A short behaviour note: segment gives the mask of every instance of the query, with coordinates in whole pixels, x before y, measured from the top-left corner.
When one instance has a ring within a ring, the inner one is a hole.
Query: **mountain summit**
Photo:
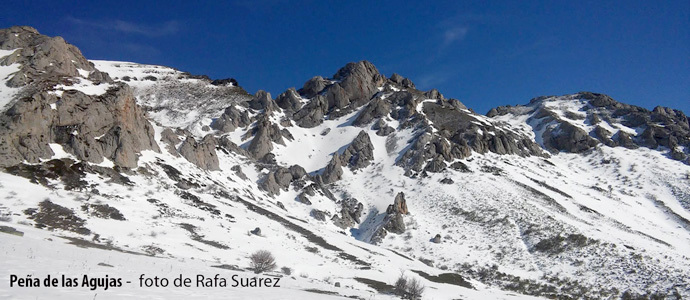
[[[368,61],[349,63],[329,77],[317,76],[274,97],[265,90],[250,94],[232,78],[216,80],[167,67],[126,62],[87,60],[76,47],[57,37],[48,37],[27,26],[0,30],[0,196],[0,252],[7,253],[0,277],[16,273],[55,273],[57,269],[86,274],[106,265],[111,275],[135,281],[133,273],[178,277],[180,270],[251,278],[257,275],[255,255],[266,249],[281,269],[261,274],[282,279],[281,290],[241,289],[238,297],[298,298],[347,297],[360,299],[410,297],[409,281],[425,286],[422,298],[513,299],[657,299],[690,297],[690,259],[690,122],[682,111],[659,107],[651,111],[590,92],[534,98],[525,105],[496,107],[483,116],[435,90],[419,91],[411,80],[395,73],[386,78]],[[165,289],[123,288],[96,292],[115,297],[135,294],[143,298],[168,296]],[[179,295],[221,297],[225,291],[178,288]],[[54,289],[56,298],[74,299],[74,290]],[[29,291],[4,287],[1,293],[22,297]]]

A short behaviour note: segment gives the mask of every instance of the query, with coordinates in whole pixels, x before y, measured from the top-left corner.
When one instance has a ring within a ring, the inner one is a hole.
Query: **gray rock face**
[[[273,170],[268,173],[263,180],[259,185],[260,188],[268,192],[271,196],[280,194],[281,190],[287,191],[291,183],[295,181],[303,178],[307,175],[305,170],[301,166],[293,165],[293,166],[286,168],[278,166]]]
[[[317,220],[322,221],[326,221],[326,212],[314,209],[310,212],[310,215]]]
[[[354,198],[347,198],[341,202],[341,207],[340,216],[336,215],[332,218],[332,220],[336,226],[344,229],[352,227],[357,224],[361,222],[361,217],[363,209],[363,204]]]
[[[116,84],[101,96],[91,96],[75,90],[64,91],[60,97],[49,92],[53,85],[58,82],[69,84],[72,77],[81,77],[80,70],[88,72],[88,79],[99,82],[112,82],[106,74],[102,74],[87,61],[76,47],[67,43],[60,37],[53,38],[41,35],[35,29],[28,27],[13,27],[0,30],[0,49],[19,49],[13,54],[0,61],[1,65],[21,64],[20,71],[14,74],[8,85],[15,87],[24,86],[20,97],[0,118],[0,165],[6,166],[13,165],[25,160],[32,163],[49,158],[54,154],[48,144],[53,143],[61,145],[65,151],[73,155],[78,159],[94,163],[101,163],[105,157],[121,167],[132,168],[137,166],[137,154],[143,150],[160,151],[153,137],[153,128],[136,102],[130,88],[123,84]]]
[[[297,202],[307,205],[311,205],[312,203],[309,199],[305,193],[302,193],[298,195],[296,199]]]
[[[404,233],[406,229],[403,216],[409,213],[406,202],[405,197],[403,192],[399,192],[396,196],[393,204],[389,205],[386,211],[385,216],[378,230],[373,235],[371,239],[372,243],[376,244],[380,243],[387,234],[389,232],[400,234]]]
[[[267,115],[261,114],[258,121],[257,119],[254,137],[246,150],[256,159],[260,159],[270,152],[273,148],[273,142],[284,145],[283,134],[277,124],[271,123]]]
[[[280,112],[281,111],[277,104],[271,97],[270,93],[262,90],[259,90],[250,101],[247,102],[249,107],[255,110],[264,110],[265,113],[270,115],[272,112],[276,111]]]
[[[305,105],[298,111],[294,113],[293,118],[297,126],[305,128],[312,128],[323,123],[324,116],[328,110],[328,105],[327,101],[325,97],[319,95],[313,98]]]
[[[595,139],[589,136],[587,132],[580,128],[569,123],[564,122],[553,130],[548,130],[543,134],[545,146],[555,148],[553,149],[574,153],[580,153],[588,150],[600,143]]]
[[[365,131],[361,131],[358,135],[353,141],[346,149],[341,157],[342,164],[348,166],[354,170],[362,168],[367,166],[373,159],[373,149],[374,149],[369,136]]]
[[[385,100],[380,98],[375,98],[366,106],[358,116],[353,123],[354,126],[362,126],[368,124],[374,120],[374,119],[383,117],[388,115],[391,111],[391,104]]]
[[[327,85],[327,81],[320,76],[315,76],[309,80],[304,84],[303,88],[299,90],[299,93],[307,98],[312,98],[319,94]]]
[[[403,192],[399,192],[396,196],[394,200],[393,207],[392,211],[388,214],[394,213],[398,213],[403,214],[405,215],[410,213],[407,207],[405,196]]]
[[[290,88],[278,96],[275,101],[277,105],[281,108],[285,110],[294,111],[298,111],[302,105],[300,100],[300,96],[294,88]]]
[[[88,79],[100,82],[112,82],[108,75],[95,69],[92,63],[85,59],[78,48],[65,42],[62,37],[50,37],[39,34],[34,28],[23,26],[17,26],[0,30],[0,49],[6,50],[17,49],[14,54],[0,61],[0,65],[10,65],[17,62],[22,65],[19,72],[15,73],[7,84],[12,87],[20,87],[35,82],[47,80],[58,82],[61,77],[80,77],[79,69],[89,72]]]
[[[387,136],[396,131],[395,130],[395,129],[387,125],[387,124],[383,119],[379,119],[372,127],[372,129],[377,130],[376,133],[379,136]]]
[[[328,89],[325,96],[328,106],[329,111],[333,109],[342,109],[346,107],[350,104],[349,97],[339,83],[335,83]]]
[[[231,166],[231,170],[239,177],[244,180],[248,180],[248,177],[244,174],[240,165],[236,165],[232,167]],[[279,206],[283,204],[279,202],[277,202],[281,204]],[[284,207],[283,208],[284,210]]]
[[[349,101],[356,107],[360,106],[371,99],[371,98],[377,91],[378,86],[381,86],[385,81],[385,77],[380,74],[374,65],[367,61],[361,61],[357,63],[349,63],[338,71],[333,77],[336,80],[340,81],[340,85],[349,97]]]
[[[222,136],[221,138],[217,140],[218,145],[222,151],[226,152],[227,153],[232,152],[247,157],[251,156],[250,155],[246,150],[240,147],[231,141],[225,136]]]
[[[224,133],[233,131],[237,128],[245,127],[252,123],[252,120],[249,116],[248,111],[240,111],[236,106],[231,106],[226,108],[223,114],[218,118],[214,120],[211,124],[211,128],[218,130]]]
[[[21,98],[4,114],[0,116],[0,158],[0,165],[7,166],[13,165],[25,160],[31,163],[39,163],[39,158],[48,159],[54,154],[47,143],[56,143],[61,145],[65,151],[74,155],[78,159],[98,164],[106,157],[119,166],[129,168],[137,167],[137,153],[143,150],[160,151],[153,137],[153,127],[145,118],[142,110],[136,103],[130,88],[122,83],[100,96],[90,96],[74,90],[65,91],[60,99],[47,92],[38,92],[29,97]],[[56,109],[51,108],[52,103]]]
[[[326,167],[323,173],[319,177],[322,183],[327,184],[332,183],[341,179],[343,173],[341,161],[342,161],[340,154],[335,153],[328,165]]]
[[[657,107],[651,111],[641,107],[620,103],[606,95],[588,92],[582,92],[575,94],[556,97],[551,95],[532,99],[527,106],[519,106],[513,107],[507,106],[491,109],[487,115],[491,117],[509,114],[519,115],[530,114],[534,124],[537,124],[534,130],[542,130],[544,126],[552,126],[544,131],[543,138],[545,147],[553,151],[562,151],[579,153],[594,148],[600,143],[610,147],[622,146],[631,149],[642,147],[656,149],[660,146],[659,150],[668,151],[671,157],[682,161],[690,148],[690,127],[687,116],[681,111],[663,107]],[[563,111],[564,118],[544,104],[554,100],[561,101],[575,101],[586,103],[579,112]],[[582,120],[583,118],[593,125],[597,125],[590,133],[571,124],[572,120]],[[623,130],[613,133],[603,128],[616,128],[620,125],[633,129],[642,134],[627,133]],[[676,146],[683,146],[684,151],[680,151]]]
[[[441,236],[440,234],[436,234],[432,240],[432,242],[437,244],[441,243]]]
[[[207,170],[220,170],[219,163],[215,148],[217,144],[216,139],[213,135],[209,134],[204,137],[199,143],[192,136],[188,136],[179,148],[179,153],[190,162],[198,166],[199,168]]]
[[[414,84],[410,79],[402,77],[402,76],[394,72],[391,76],[390,81],[399,86],[402,88],[416,89]]]
[[[171,129],[169,128],[165,128],[161,134],[161,141],[165,145],[165,149],[171,154],[177,157],[181,156],[178,154],[177,150],[177,146],[180,142],[179,134],[178,134]]]

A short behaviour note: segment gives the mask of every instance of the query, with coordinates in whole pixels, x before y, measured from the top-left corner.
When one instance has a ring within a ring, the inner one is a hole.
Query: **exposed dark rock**
[[[459,161],[455,162],[450,165],[450,168],[464,173],[468,173],[472,172],[467,165]]]
[[[289,171],[293,179],[300,179],[307,175],[307,174],[306,170],[302,167],[298,165],[293,165],[289,167]]]
[[[236,165],[232,167],[231,166],[231,170],[239,177],[244,180],[248,180],[248,177],[244,174],[240,165]]]
[[[278,96],[275,101],[277,105],[281,108],[285,110],[298,111],[302,106],[299,94],[295,90],[294,88],[290,88]]]
[[[270,93],[262,90],[259,90],[250,101],[247,102],[250,108],[257,110],[264,110],[265,114],[270,114],[275,111],[281,111],[281,110],[276,103],[271,97]]]
[[[320,176],[321,181],[325,184],[332,183],[341,179],[343,173],[341,161],[341,157],[339,154],[335,153],[321,175]]]
[[[441,243],[441,236],[440,234],[436,234],[432,240],[432,242],[437,244]]]
[[[240,111],[237,107],[233,106],[229,106],[220,117],[214,120],[211,124],[211,128],[218,130],[224,133],[233,131],[237,128],[248,126],[252,121],[247,111],[246,110]]]
[[[211,83],[212,85],[221,86],[225,86],[230,85],[234,86],[239,87],[239,85],[236,79],[232,78],[226,78],[224,79],[220,79],[212,80]]]
[[[322,221],[326,221],[326,213],[322,211],[314,209],[310,212],[310,215],[317,220]]]
[[[362,168],[367,166],[373,159],[373,146],[370,139],[369,135],[364,131],[360,131],[358,135],[346,149],[341,156],[342,164],[348,166],[354,170]]]
[[[48,143],[56,143],[61,145],[65,151],[74,155],[79,159],[94,163],[101,163],[105,157],[121,167],[132,168],[137,167],[137,154],[143,150],[160,151],[153,137],[153,126],[144,118],[144,113],[136,103],[130,87],[120,83],[101,96],[90,96],[75,90],[64,91],[60,100],[48,92],[40,92],[19,100],[0,117],[0,166],[8,166],[23,162],[36,163],[53,155]],[[53,110],[50,104],[55,104]]]
[[[251,155],[244,149],[240,147],[231,141],[225,136],[224,136],[217,140],[217,141],[219,148],[227,153],[232,152],[247,157]]]
[[[7,83],[8,87],[19,87],[48,80],[57,82],[66,77],[81,77],[79,70],[88,71],[87,79],[92,80],[96,83],[105,82],[112,82],[108,74],[98,71],[82,54],[78,48],[65,42],[62,37],[50,37],[40,34],[36,29],[26,26],[15,26],[7,29],[0,29],[0,49],[7,50],[16,49],[14,53],[4,58],[0,64],[5,66],[17,63],[21,65],[20,70],[12,75]]]
[[[396,213],[405,214],[403,215],[409,214],[409,213],[406,202],[404,193],[403,192],[399,192],[394,199],[393,210],[391,213]]]
[[[298,90],[300,94],[307,98],[312,98],[319,94],[327,85],[327,81],[320,76],[316,76],[305,82],[305,83],[302,89]]]
[[[391,109],[391,104],[385,100],[378,97],[370,102],[361,112],[358,116],[353,123],[354,126],[362,126],[370,123],[372,120],[386,116],[390,113]]]
[[[452,179],[448,178],[442,178],[444,179],[440,180],[440,183],[447,184],[452,184],[455,182]]]
[[[554,129],[545,131],[543,135],[545,146],[556,150],[574,153],[581,153],[591,149],[596,146],[599,142],[595,139],[589,136],[587,132],[582,129],[567,122],[562,122]]]
[[[384,219],[384,223],[383,227],[386,231],[398,234],[400,234],[404,233],[406,228],[404,222],[403,215],[398,213],[394,213],[396,214],[391,214],[387,215]]]
[[[341,202],[341,207],[340,216],[336,215],[331,219],[337,227],[338,226],[344,229],[354,226],[355,224],[359,224],[363,209],[363,204],[354,198],[347,198]]]
[[[258,227],[257,227],[253,230],[251,230],[251,233],[258,236],[261,236],[261,229]]]
[[[210,134],[204,137],[199,143],[192,136],[188,136],[179,148],[179,153],[190,162],[205,170],[220,170],[218,158],[216,152],[216,138]]]
[[[263,157],[273,149],[273,142],[275,142],[284,145],[283,135],[277,124],[273,124],[266,115],[262,114],[257,121],[254,130],[255,134],[254,137],[247,148],[247,150],[254,158],[259,159]]]
[[[349,97],[349,101],[355,108],[360,106],[370,100],[373,95],[377,92],[378,87],[382,85],[385,81],[385,77],[380,74],[374,65],[367,61],[362,61],[355,63],[349,63],[338,71],[333,77],[336,80],[340,80],[339,84],[348,96]]]
[[[425,166],[424,170],[428,172],[437,173],[442,171],[446,169],[446,164],[443,159],[442,156],[437,156]]]
[[[596,126],[595,131],[594,129],[594,134],[597,139],[603,143],[608,146],[613,147],[617,146],[617,143],[613,140],[611,138],[611,134],[612,133],[600,126]]]
[[[335,83],[328,88],[325,94],[326,102],[327,102],[329,111],[336,109],[342,109],[346,107],[350,104],[349,97],[339,83]]]
[[[409,213],[403,191],[396,195],[396,196],[393,204],[389,205],[386,211],[385,216],[378,230],[374,234],[371,239],[371,242],[375,244],[381,242],[388,232],[399,234],[404,233],[406,229],[403,217],[404,215]]]
[[[305,194],[306,193],[301,193],[297,196],[296,201],[298,202],[307,205],[311,205],[312,203]]]
[[[311,128],[321,124],[323,121],[324,116],[328,110],[328,104],[324,96],[317,96],[313,98],[305,105],[293,115],[293,119],[298,126],[305,128]]]
[[[380,136],[387,136],[396,131],[395,130],[395,129],[387,125],[387,124],[383,119],[379,119],[372,127],[372,129],[377,130],[376,134]]]
[[[278,195],[281,189],[287,191],[291,183],[302,178],[306,175],[306,171],[302,167],[297,165],[294,165],[289,168],[277,167],[268,173],[260,183],[259,187],[269,193],[269,195]]]

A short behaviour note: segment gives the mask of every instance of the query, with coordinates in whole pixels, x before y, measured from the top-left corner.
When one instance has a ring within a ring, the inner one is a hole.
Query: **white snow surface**
[[[603,289],[638,292],[673,289],[686,298],[690,296],[687,280],[690,276],[690,166],[671,160],[659,151],[642,148],[634,150],[601,146],[586,154],[558,153],[549,158],[474,153],[461,161],[473,172],[463,173],[449,169],[413,178],[404,175],[404,169],[394,165],[419,132],[401,128],[395,120],[386,120],[397,132],[382,138],[369,127],[351,126],[360,110],[312,128],[285,127],[295,139],[273,147],[279,166],[300,165],[313,175],[320,173],[335,152],[342,152],[362,130],[368,133],[374,148],[374,162],[357,172],[344,168],[343,179],[329,186],[337,202],[318,192],[308,206],[295,200],[300,191],[294,184],[273,198],[257,186],[268,171],[264,166],[235,153],[217,151],[221,171],[205,171],[163,149],[160,153],[144,150],[138,159],[140,168],[123,173],[128,180],[121,184],[101,173],[87,173],[75,189],[59,179],[47,178],[44,184],[4,172],[0,173],[0,225],[22,231],[23,237],[0,232],[0,252],[3,256],[0,268],[0,298],[36,299],[50,294],[50,299],[99,298],[206,299],[323,299],[354,296],[364,299],[394,299],[393,295],[380,293],[357,278],[364,278],[392,285],[401,272],[425,284],[424,299],[537,299],[497,288],[494,282],[480,282],[477,274],[491,270],[544,284],[555,278]],[[119,81],[128,75],[139,104],[149,109],[158,143],[165,127],[185,128],[197,137],[213,132],[203,129],[227,107],[249,97],[237,94],[237,87],[216,87],[201,79],[192,79],[172,68],[120,62],[94,61],[97,68]],[[248,256],[260,249],[271,250],[279,267],[266,275],[283,277],[281,289],[181,288],[139,288],[137,283],[140,273],[171,278],[182,273],[189,278],[198,274],[251,277]],[[68,288],[41,289],[8,287],[10,274],[39,276],[51,275],[120,277],[133,283],[106,291]],[[403,217],[407,230],[401,235],[389,233],[379,246],[368,243],[385,216],[385,211],[399,192],[404,192],[410,214]],[[66,228],[35,229],[44,225],[30,214],[48,202],[61,206],[83,221],[90,233],[80,234]],[[553,124],[536,124],[526,107],[524,112],[493,118],[475,115],[476,122],[486,124],[509,123],[508,129],[531,136],[539,143],[544,128]],[[341,212],[340,200],[353,197],[365,205],[360,225],[343,230],[329,221],[330,217]],[[590,131],[590,124],[578,117],[585,104],[577,100],[550,99],[543,104],[557,111],[557,116]],[[467,279],[474,289],[428,280],[414,271],[431,274],[456,273]],[[64,237],[81,239],[122,251],[78,247],[67,243]],[[251,125],[226,135],[239,146],[246,146],[249,140],[241,140]],[[115,209],[127,220],[119,220],[94,213],[98,207]],[[103,89],[82,78],[81,85],[68,87],[97,94]],[[49,144],[57,159],[74,159],[57,144]],[[189,184],[184,189],[171,174],[171,167]],[[313,209],[326,213],[326,222],[313,218]],[[609,128],[635,131],[614,122]],[[443,239],[438,245],[429,241],[438,233]],[[230,169],[239,165],[247,180]],[[277,124],[283,113],[275,113],[270,119]],[[115,165],[106,159],[99,167],[111,168]],[[212,267],[220,265],[231,266],[239,271]],[[281,271],[282,266],[291,270],[289,275]],[[260,235],[250,233],[258,226]],[[558,245],[543,248],[550,241]],[[452,184],[438,183],[451,178]]]
[[[15,97],[16,93],[21,89],[18,88],[11,88],[7,86],[7,82],[11,79],[14,74],[20,70],[21,64],[16,63],[9,65],[0,65],[0,112],[4,112]],[[0,50],[0,62],[6,57],[12,54],[19,49],[14,49],[12,50]]]

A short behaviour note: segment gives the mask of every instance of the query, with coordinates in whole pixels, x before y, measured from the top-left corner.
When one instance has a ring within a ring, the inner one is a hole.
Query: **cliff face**
[[[0,62],[4,65],[18,65],[18,69],[3,85],[19,89],[0,116],[0,166],[11,166],[22,162],[35,163],[51,158],[58,151],[65,151],[77,159],[99,164],[106,158],[118,166],[132,168],[137,167],[137,155],[143,150],[159,151],[152,126],[146,118],[143,110],[137,104],[130,87],[122,83],[113,83],[108,74],[101,72],[82,56],[79,50],[58,37],[52,38],[41,35],[31,27],[14,27],[0,30],[0,49],[14,51]]]

